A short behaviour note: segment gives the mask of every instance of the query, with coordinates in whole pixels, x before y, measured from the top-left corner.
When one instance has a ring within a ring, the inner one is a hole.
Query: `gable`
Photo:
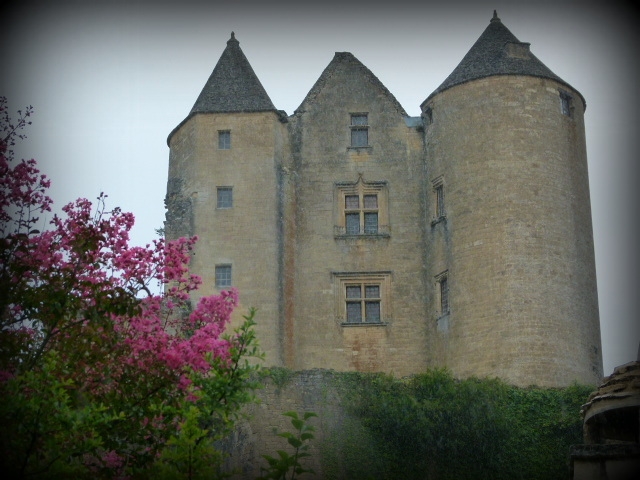
[[[375,101],[385,111],[403,117],[409,116],[397,100],[375,75],[352,54],[348,52],[336,52],[333,59],[323,72],[294,114],[298,116],[310,111],[342,105],[348,102],[354,105],[359,104],[364,105]]]

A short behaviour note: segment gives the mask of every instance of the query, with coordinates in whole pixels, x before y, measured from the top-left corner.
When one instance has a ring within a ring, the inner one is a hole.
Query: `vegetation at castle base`
[[[51,209],[52,201],[47,195],[49,180],[37,170],[36,161],[16,161],[12,148],[29,122],[30,107],[13,123],[8,115],[6,99],[0,97],[0,426],[0,470],[5,478],[217,478],[221,456],[213,442],[229,432],[243,405],[252,399],[256,366],[248,360],[260,356],[253,329],[253,312],[246,316],[244,324],[232,333],[225,332],[239,297],[235,290],[202,298],[192,308],[191,297],[201,280],[188,274],[187,266],[196,238],[165,242],[161,238],[146,247],[129,246],[129,233],[135,218],[116,208],[107,212],[103,194],[95,205],[83,198],[64,207],[62,216],[54,215],[48,227],[38,217]],[[150,288],[157,281],[163,288],[163,294],[153,294]]]
[[[447,370],[435,370],[405,379],[398,379],[381,374],[341,373],[334,376],[347,416],[339,431],[323,444],[325,478],[453,480],[548,479],[569,478],[568,454],[570,445],[582,442],[582,425],[580,409],[593,387],[575,385],[564,389],[518,388],[494,379],[478,379],[456,380]]]
[[[314,435],[315,427],[308,423],[309,418],[318,416],[313,412],[305,412],[301,418],[296,411],[291,411],[283,413],[283,415],[289,417],[293,428],[293,432],[287,431],[279,432],[277,435],[286,439],[290,447],[294,449],[292,455],[284,450],[277,450],[278,457],[274,457],[269,455],[263,455],[269,466],[260,468],[263,475],[256,480],[295,480],[296,477],[305,474],[315,474],[314,470],[303,466],[303,459],[312,456],[309,452],[310,441],[314,439]]]

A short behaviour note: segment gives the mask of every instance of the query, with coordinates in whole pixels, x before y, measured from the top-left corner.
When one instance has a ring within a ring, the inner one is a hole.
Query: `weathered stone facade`
[[[232,285],[240,290],[242,303],[238,316],[252,306],[259,308],[257,332],[269,364],[300,370],[318,367],[338,370],[385,371],[401,376],[419,372],[431,366],[447,366],[458,376],[497,376],[517,385],[564,386],[575,381],[596,384],[603,377],[584,130],[585,103],[580,93],[550,71],[496,17],[452,74],[422,105],[422,117],[410,117],[377,77],[350,53],[337,53],[297,110],[290,117],[274,107],[233,36],[188,117],[169,135],[170,156],[166,232],[169,239],[184,235],[199,235],[191,270],[205,280],[200,294],[207,295]]]

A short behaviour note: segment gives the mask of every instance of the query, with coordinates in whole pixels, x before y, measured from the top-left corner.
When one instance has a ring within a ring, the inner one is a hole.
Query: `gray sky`
[[[119,206],[136,214],[133,243],[145,244],[155,237],[154,229],[162,226],[168,162],[167,134],[187,115],[222,52],[232,30],[276,107],[292,114],[337,51],[350,51],[381,80],[411,116],[419,116],[419,105],[448,76],[487,26],[494,10],[519,41],[530,42],[532,52],[553,71],[583,94],[587,101],[586,126],[605,374],[616,366],[635,359],[640,341],[637,292],[639,256],[633,241],[638,228],[637,195],[633,181],[637,170],[631,165],[638,149],[638,50],[637,16],[621,2],[519,1],[453,1],[438,3],[414,0],[389,2],[221,1],[25,1],[0,3],[3,27],[0,32],[0,95],[8,96],[12,112],[31,104],[36,112],[28,139],[19,152],[24,157],[35,158],[54,184],[51,193],[58,207],[78,197],[95,198],[102,190],[110,196],[109,206]]]

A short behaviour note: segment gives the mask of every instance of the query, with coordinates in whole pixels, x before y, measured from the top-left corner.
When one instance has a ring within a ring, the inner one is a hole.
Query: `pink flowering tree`
[[[245,319],[245,323],[231,334],[224,334],[239,298],[235,289],[201,299],[193,306],[190,295],[197,289],[201,279],[188,273],[188,263],[195,238],[166,242],[161,238],[142,248],[129,245],[129,233],[135,217],[116,208],[106,211],[106,196],[101,194],[94,204],[83,198],[64,207],[43,229],[43,215],[51,211],[52,201],[47,195],[49,180],[38,172],[35,161],[15,161],[12,149],[32,115],[31,106],[13,124],[8,114],[6,99],[0,97],[0,419],[4,432],[0,437],[0,470],[18,478],[30,476],[96,476],[109,478],[158,474],[184,474],[193,479],[196,471],[215,477],[222,457],[212,443],[228,433],[242,405],[251,400],[257,363],[250,358],[261,358],[253,331],[253,310]]]

